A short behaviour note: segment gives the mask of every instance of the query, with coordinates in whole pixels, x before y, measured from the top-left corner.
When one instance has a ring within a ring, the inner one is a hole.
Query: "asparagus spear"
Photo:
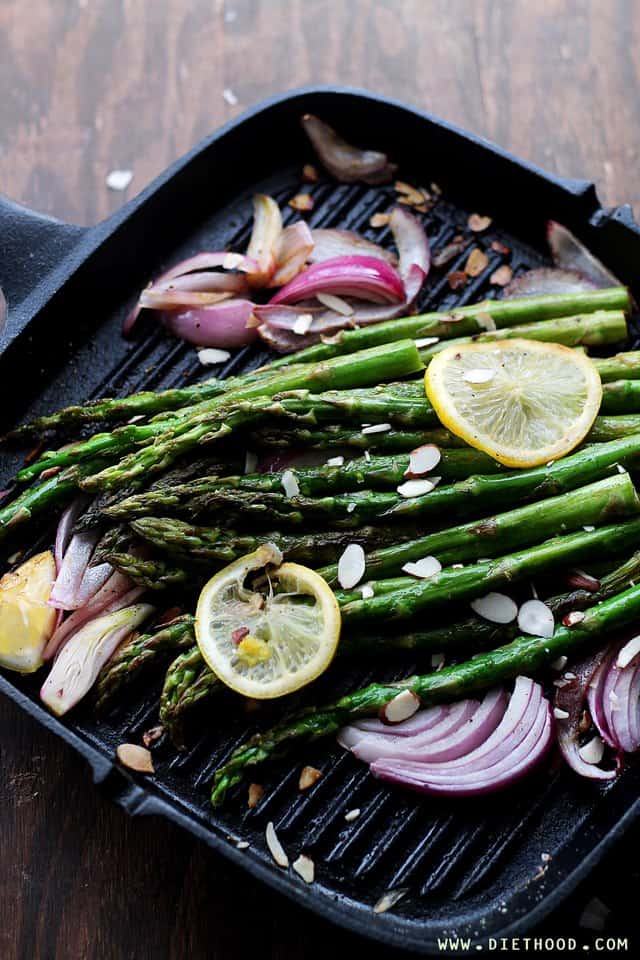
[[[104,509],[103,514],[111,519],[128,520],[148,515],[173,514],[190,517],[197,516],[201,498],[218,489],[254,490],[260,492],[282,492],[282,473],[262,474],[257,473],[227,477],[205,476],[191,482],[166,487],[162,489],[135,494]],[[334,492],[344,492],[362,489],[387,489],[396,487],[405,480],[410,460],[408,453],[394,456],[361,458],[342,464],[295,469],[295,476],[301,493],[306,496],[316,496]],[[505,468],[485,454],[469,449],[441,450],[441,458],[437,468],[438,476],[451,480],[465,478],[474,473],[506,472]]]
[[[181,650],[191,648],[194,641],[194,617],[188,614],[176,618],[152,632],[141,635],[134,633],[120,645],[111,659],[107,662],[98,675],[96,683],[96,711],[101,712],[121,692],[124,687],[130,685],[148,665],[159,663],[162,658]]]
[[[505,330],[488,331],[469,337],[461,337],[451,340],[444,340],[420,349],[420,357],[426,365],[438,353],[449,346],[459,346],[473,342],[491,342],[505,339],[522,338],[563,344],[570,347],[609,344],[622,341],[628,336],[625,315],[622,311],[603,311],[574,317],[568,317],[511,327]]]
[[[591,531],[582,531],[554,538],[538,546],[531,547],[491,560],[482,560],[461,569],[446,568],[427,580],[420,580],[368,599],[351,600],[336,592],[336,597],[340,603],[343,626],[378,620],[385,623],[412,618],[425,610],[446,602],[468,600],[517,580],[538,576],[562,565],[574,565],[596,557],[613,556],[635,546],[640,539],[640,519],[632,519],[622,523],[603,526]]]
[[[381,655],[398,650],[426,653],[464,649],[476,652],[498,642],[505,643],[517,636],[517,625],[498,625],[474,616],[427,630],[403,631],[397,634],[363,632],[344,635],[338,650],[338,655]],[[179,656],[169,669],[161,699],[161,718],[173,741],[180,738],[184,716],[198,704],[213,697],[223,687],[201,658],[198,647],[194,646],[187,654]],[[631,586],[640,576],[640,551],[603,578],[598,589],[593,592],[583,589],[575,589],[544,601],[559,619],[572,610],[585,610],[612,597]],[[192,680],[188,681],[181,674],[185,660],[189,664]],[[178,673],[178,679],[173,676],[174,671]]]
[[[155,547],[171,554],[184,555],[191,560],[198,559],[209,559],[228,564],[238,557],[256,550],[261,543],[269,542],[275,544],[289,560],[315,567],[320,563],[335,560],[354,538],[349,531],[321,531],[299,535],[285,535],[277,531],[264,533],[259,536],[188,524],[177,519],[149,516],[132,521],[131,526],[134,532]],[[366,545],[396,542],[404,536],[393,529],[363,527],[358,533],[358,540]]]
[[[107,562],[131,579],[133,583],[151,590],[161,590],[173,587],[191,587],[196,588],[204,583],[211,576],[211,568],[209,564],[205,565],[186,561],[183,556],[179,563],[170,563],[160,559],[142,558],[120,550],[105,551],[102,557],[102,562]]]
[[[640,452],[640,435],[584,448],[550,465],[492,475],[477,475],[456,483],[437,487],[428,494],[407,499],[396,493],[359,491],[313,499],[301,496],[288,498],[280,494],[225,490],[213,491],[206,500],[207,510],[222,510],[227,518],[233,515],[299,525],[311,520],[318,523],[327,521],[334,527],[356,527],[372,522],[412,521],[419,517],[458,516],[468,515],[477,510],[516,502],[524,498],[533,500],[560,493],[603,478],[616,470],[617,464],[630,465],[636,463]]]
[[[270,396],[282,391],[305,388],[313,392],[378,384],[382,380],[405,376],[422,369],[415,345],[410,341],[400,341],[393,344],[345,357],[339,357],[290,375],[286,370],[252,389],[255,396]],[[83,488],[94,491],[124,486],[134,477],[163,470],[178,457],[199,445],[228,435],[238,426],[250,422],[252,415],[251,404],[238,409],[232,407],[232,412],[225,416],[223,411],[218,411],[218,419],[211,420],[211,414],[201,413],[192,418],[186,417],[179,425],[168,428],[153,443],[130,455],[118,463],[83,481]],[[250,393],[252,388],[248,387],[243,393]]]
[[[631,380],[640,379],[640,351],[631,351],[627,352],[622,352],[610,357],[598,358],[592,358],[598,370],[602,382],[605,383],[618,380]]]
[[[560,495],[488,517],[439,531],[401,545],[396,544],[377,550],[367,555],[365,577],[370,580],[380,581],[384,577],[399,575],[403,564],[428,556],[436,556],[443,566],[499,555],[535,543],[539,543],[561,532],[566,533],[580,528],[585,525],[596,525],[634,514],[640,510],[640,500],[629,475],[617,473],[611,477]],[[319,573],[329,582],[337,580],[337,564],[320,568]],[[376,583],[376,592],[380,592],[382,584]]]
[[[225,397],[225,405],[211,401],[184,408],[171,419],[143,424],[128,424],[109,433],[96,434],[87,441],[74,444],[61,450],[44,454],[40,459],[19,472],[17,478],[20,482],[30,480],[45,470],[99,456],[115,459],[138,447],[142,448],[103,472],[99,481],[91,479],[88,488],[97,490],[122,486],[151,469],[155,472],[168,466],[179,456],[192,450],[199,444],[226,436],[238,426],[250,422],[252,406],[234,407],[242,401],[273,396],[278,393],[300,389],[313,393],[334,389],[345,389],[379,383],[418,372],[422,366],[412,341],[400,341],[382,348],[376,348],[344,358],[338,357],[321,364],[295,367],[229,392]]]
[[[631,379],[608,382],[604,384],[601,408],[601,412],[605,414],[631,414],[640,412],[640,381]]]
[[[435,312],[385,322],[353,330],[343,330],[328,343],[320,343],[299,351],[293,355],[279,358],[271,363],[270,369],[286,366],[293,358],[296,362],[318,362],[335,356],[406,338],[418,339],[435,336],[442,338],[473,335],[486,329],[486,318],[490,317],[498,329],[600,310],[618,310],[629,312],[631,305],[628,291],[623,286],[561,295],[552,295],[497,301],[487,301],[459,308],[449,313]]]
[[[365,434],[346,425],[324,425],[316,430],[297,425],[292,430],[265,429],[251,436],[251,444],[257,448],[320,449],[346,448],[387,453],[396,453],[410,451],[424,444],[434,444],[442,448],[468,448],[464,442],[444,428],[419,431],[390,430],[383,433]],[[598,417],[586,439],[587,443],[602,443],[640,433],[640,415],[631,416],[606,416]]]
[[[509,680],[520,674],[536,673],[560,655],[569,655],[607,634],[634,622],[640,614],[640,586],[634,586],[589,610],[581,622],[571,627],[558,626],[551,638],[520,636],[508,644],[483,653],[472,659],[430,674],[414,676],[394,684],[376,683],[347,695],[327,706],[307,708],[268,731],[257,735],[234,751],[230,759],[216,771],[212,787],[211,801],[214,806],[220,805],[229,789],[239,782],[252,767],[287,751],[296,740],[315,739],[333,734],[348,722],[368,714],[374,714],[398,694],[400,689],[409,689],[417,695],[424,706],[453,700]]]

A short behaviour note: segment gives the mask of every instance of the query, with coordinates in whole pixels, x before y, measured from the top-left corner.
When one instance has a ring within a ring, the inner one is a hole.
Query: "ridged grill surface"
[[[240,838],[251,842],[243,857],[274,866],[265,848],[264,829],[271,820],[292,860],[303,850],[315,860],[317,878],[313,890],[317,901],[342,905],[347,914],[365,915],[373,935],[396,938],[404,929],[412,946],[427,945],[441,932],[486,935],[503,928],[537,903],[574,862],[576,847],[588,853],[589,831],[628,782],[639,779],[632,767],[609,789],[582,784],[564,769],[548,767],[504,795],[458,802],[417,797],[374,781],[364,766],[330,740],[296,748],[291,758],[254,773],[266,787],[265,797],[253,811],[246,808],[246,786],[233,791],[223,811],[212,813],[207,800],[213,770],[260,724],[235,713],[229,700],[198,715],[199,734],[191,725],[188,750],[178,753],[163,742],[155,752],[156,778],[136,781],[186,815],[191,823],[234,846]],[[143,388],[163,389],[213,374],[198,364],[193,348],[166,337],[153,320],[145,319],[138,339],[127,345],[118,334],[128,302],[116,314],[103,318],[91,342],[76,345],[64,370],[53,371],[37,402],[25,415],[102,395],[124,395]],[[508,244],[512,252],[509,261],[516,272],[544,262],[540,254],[493,225],[442,270],[432,270],[419,305],[422,309],[449,308],[497,295],[488,278],[505,259],[490,248],[492,239]],[[157,701],[162,678],[159,674],[141,690],[138,686],[102,723],[96,723],[89,704],[64,721],[71,730],[111,760],[118,742],[139,741],[143,732],[157,723]],[[369,227],[371,214],[389,209],[394,189],[318,184],[312,190],[316,205],[308,219],[311,226],[351,228],[376,241],[391,243],[389,233]],[[250,230],[249,194],[201,225],[170,260],[204,248],[244,249]],[[313,700],[321,702],[375,679],[396,677],[415,669],[429,670],[428,662],[399,663],[336,669],[319,683]],[[424,220],[433,250],[438,251],[466,226],[467,213],[441,198]],[[490,259],[484,272],[455,294],[449,287],[447,274],[462,267],[474,245],[481,245]],[[286,223],[299,217],[285,203],[300,188],[293,170],[258,185],[282,204]],[[223,375],[258,366],[266,354],[248,348],[228,363]],[[406,895],[389,913],[374,916],[372,906],[385,891],[403,888]],[[324,775],[310,790],[301,794],[297,785],[300,768],[307,763],[319,767]],[[38,681],[22,679],[15,684],[36,701]],[[119,781],[112,789],[120,801],[132,787]],[[18,462],[8,456],[1,480],[5,481]],[[346,822],[345,813],[359,807],[359,818]],[[552,855],[549,867],[543,874],[542,852]],[[291,885],[303,884],[292,874]]]

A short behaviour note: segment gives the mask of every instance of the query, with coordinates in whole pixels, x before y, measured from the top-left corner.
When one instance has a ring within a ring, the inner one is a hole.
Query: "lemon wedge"
[[[442,424],[470,445],[486,453],[502,464],[512,467],[533,467],[564,456],[581,442],[591,427],[600,407],[602,395],[601,382],[595,365],[585,354],[562,345],[519,339],[447,347],[433,358],[425,374],[426,393]]]
[[[0,581],[0,666],[23,673],[31,673],[42,665],[42,653],[53,632],[56,621],[56,610],[47,604],[56,574],[54,557],[49,550],[31,558],[14,571],[4,575]]]
[[[336,651],[340,632],[340,611],[332,590],[319,574],[299,564],[281,562],[282,556],[275,546],[266,543],[253,553],[237,560],[216,574],[201,591],[197,607],[195,628],[198,645],[206,662],[219,679],[236,692],[255,699],[272,699],[288,694],[311,682],[328,667]],[[252,575],[255,579],[251,585],[246,582]]]

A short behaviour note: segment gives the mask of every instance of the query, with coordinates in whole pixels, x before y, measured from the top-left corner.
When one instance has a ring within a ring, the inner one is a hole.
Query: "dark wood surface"
[[[105,216],[217,125],[269,94],[309,82],[344,83],[368,87],[423,106],[563,175],[594,179],[605,203],[631,202],[640,214],[640,119],[639,78],[640,4],[626,0],[295,0],[0,0],[0,190],[12,198],[65,219],[88,225]],[[131,821],[93,788],[85,764],[6,701],[0,703],[0,957],[4,960],[241,958],[264,955],[281,958],[347,956],[365,946],[272,894],[170,825],[153,821]],[[618,850],[613,852],[595,877],[544,929],[566,935],[579,932],[578,919],[585,902],[595,893],[614,909],[607,928],[619,935],[633,923],[624,906],[638,875]],[[132,169],[135,178],[126,194],[108,191],[104,178],[113,168]],[[367,947],[369,957],[388,957],[391,951]]]

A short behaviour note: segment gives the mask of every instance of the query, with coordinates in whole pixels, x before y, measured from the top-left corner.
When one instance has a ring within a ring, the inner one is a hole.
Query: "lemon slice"
[[[31,558],[15,571],[5,574],[0,581],[0,666],[24,673],[36,671],[42,663],[42,653],[53,632],[57,617],[56,610],[47,604],[56,574],[54,556],[48,550]]]
[[[290,693],[309,683],[326,669],[334,656],[340,633],[340,612],[335,596],[325,580],[312,570],[294,563],[281,564],[282,556],[275,546],[267,543],[251,554],[237,560],[216,574],[201,591],[196,612],[196,638],[205,661],[222,682],[238,693],[256,699],[271,699]],[[247,578],[261,570],[265,573],[253,586],[247,585]]]
[[[533,467],[561,457],[578,445],[588,432],[599,410],[602,394],[601,382],[595,364],[584,354],[561,345],[520,339],[448,347],[434,357],[425,374],[426,393],[442,424],[473,447],[483,451],[501,463],[511,467]]]

